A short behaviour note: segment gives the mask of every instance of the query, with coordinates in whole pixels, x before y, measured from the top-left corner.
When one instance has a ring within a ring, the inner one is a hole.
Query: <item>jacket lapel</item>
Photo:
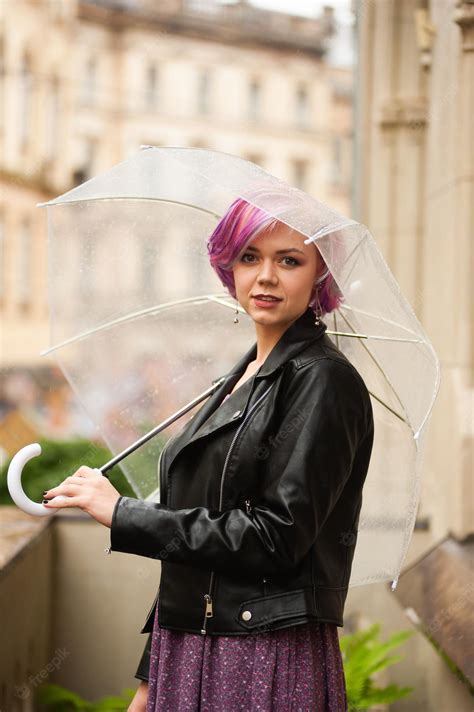
[[[315,324],[315,319],[313,311],[308,307],[306,311],[294,322],[290,326],[283,334],[268,356],[258,373],[258,378],[263,378],[269,375],[274,371],[307,347],[310,342],[317,340],[322,337],[327,328],[325,323],[321,322],[317,327]]]
[[[253,344],[247,352],[224,377],[224,381],[199,410],[188,422],[180,433],[167,444],[164,464],[167,472],[181,450],[189,444],[216,431],[231,422],[235,422],[244,418],[251,397],[260,380],[270,376],[307,346],[309,342],[320,338],[326,330],[326,326],[323,322],[318,326],[314,326],[314,313],[308,308],[284,333],[258,371],[241,386],[221,405],[226,395],[231,392],[245,371],[249,363],[256,359],[257,343]]]
[[[249,363],[255,359],[257,348],[255,343],[249,350],[235,365],[230,372],[216,379],[211,383],[217,383],[221,378],[225,379],[216,390],[186,424],[176,437],[169,441],[166,447],[166,451],[162,456],[167,459],[164,464],[168,470],[179,452],[192,441],[204,436],[232,421],[232,415],[238,410],[243,410],[250,397],[251,392],[248,381],[220,408],[219,407],[227,394],[231,392],[245,371]],[[245,398],[245,403],[242,398],[243,394]],[[230,400],[234,405],[229,405]]]

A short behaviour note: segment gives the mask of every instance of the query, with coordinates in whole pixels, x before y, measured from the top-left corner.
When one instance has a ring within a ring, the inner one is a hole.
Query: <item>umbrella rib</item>
[[[351,311],[356,314],[361,314],[367,316],[376,320],[381,321],[401,329],[410,333],[416,336],[416,332],[409,328],[392,320],[386,318],[379,315],[375,315],[372,313],[365,310],[360,309],[352,307],[346,304],[341,304],[339,307],[339,311],[343,310],[347,310]],[[426,342],[422,339],[418,339],[422,343]]]
[[[77,204],[87,202],[99,202],[120,200],[133,201],[148,201],[173,204],[188,207],[203,213],[211,215],[218,219],[221,217],[218,213],[186,202],[173,200],[162,198],[130,196],[102,196],[104,197],[90,198],[80,198],[72,200],[65,200],[58,202],[50,201],[36,204],[36,207],[44,207],[56,205],[60,206]]]
[[[207,295],[208,301],[212,301],[235,310],[236,308],[242,313],[247,313],[240,304],[236,305],[229,303],[225,296],[213,295]]]
[[[402,418],[403,421],[407,423],[413,432],[414,430],[407,413],[393,385],[387,375],[382,368],[375,357],[361,340],[361,344],[378,369],[389,385],[394,395],[401,406],[402,410],[405,414],[405,418]],[[341,316],[350,328],[353,329],[353,327],[347,318],[341,312]],[[384,406],[391,410],[389,406],[382,401],[380,401]]]
[[[51,347],[40,352],[40,356],[45,356],[65,346],[73,343],[93,334],[122,323],[144,316],[171,308],[178,305],[189,303],[194,303],[198,304],[203,301],[215,301],[226,305],[227,306],[233,306],[219,299],[219,295],[212,295],[204,295],[197,297],[192,297],[165,303],[161,305],[156,305],[118,318],[114,320],[82,332]]]
[[[394,337],[372,335],[353,333],[335,331],[327,329],[326,333],[332,335],[350,337],[363,339],[382,340],[416,343],[426,343],[421,339],[413,339]],[[235,309],[235,306],[219,296],[211,295],[207,297],[210,301],[214,301],[230,308]],[[241,313],[247,313],[239,304],[237,307],[238,308]],[[336,322],[335,311],[333,314],[335,325],[336,327]],[[339,341],[337,338],[336,343],[339,349]]]
[[[98,326],[92,329],[86,330],[47,349],[40,352],[40,356],[45,356],[63,347],[106,329],[125,322],[170,308],[180,304],[191,303],[197,304],[203,300],[213,301],[227,307],[235,309],[234,305],[230,304],[223,296],[209,294],[196,297],[192,297],[165,303],[165,304],[157,306],[157,305],[135,312]],[[405,339],[401,338],[380,336],[341,332],[327,330],[327,333],[337,335],[362,339],[367,339],[388,340],[408,342],[415,342],[425,343],[421,340]],[[244,309],[239,306],[239,311],[246,313]]]
[[[360,334],[353,332],[343,332],[327,329],[326,332],[328,334],[355,338],[377,340],[386,340],[402,342],[419,343],[426,343],[421,339],[413,339],[394,337]],[[235,309],[235,306],[219,296],[208,295],[209,301],[214,301],[230,308]],[[247,313],[239,304],[237,307],[241,313]],[[333,312],[334,321],[336,327],[336,319],[335,312]],[[339,341],[337,338],[336,343],[339,349]]]
[[[331,332],[335,335],[336,335],[336,345],[338,349],[340,348],[339,341],[339,333],[337,330],[336,313],[334,310],[333,315],[334,327],[335,331]]]
[[[372,397],[376,400],[394,415],[411,428],[412,427],[408,421],[401,415],[369,389],[368,390],[368,391]]]
[[[388,339],[398,341],[416,341],[418,340],[406,339],[401,339],[394,337],[380,337],[335,331],[326,330],[326,333],[336,335],[336,344],[339,349],[339,336],[350,336],[358,338],[375,339]],[[371,391],[369,390],[370,395],[394,415],[411,428],[410,422],[391,407]],[[210,297],[212,300],[234,309],[233,305],[226,302],[221,298],[217,297]],[[377,367],[381,370],[383,375],[389,383],[392,390],[394,390],[385,374],[370,352],[367,353],[372,357],[376,363]],[[246,312],[240,305],[238,307],[241,312]],[[333,314],[335,325],[336,327],[336,322],[335,311]],[[351,329],[351,325],[347,322]]]
[[[316,233],[307,237],[304,241],[305,244],[310,244],[315,242],[323,237],[346,228],[354,225],[358,225],[358,223],[351,219],[345,219],[337,223],[332,224],[319,229]],[[355,249],[358,249],[359,245],[358,244],[351,253],[347,259],[350,257]]]
[[[354,253],[358,250],[360,250],[361,245],[367,238],[368,233],[366,231],[363,236],[356,245],[346,257],[343,264],[346,265],[349,261]],[[348,275],[345,275],[344,281],[347,282],[348,278],[352,272],[355,267],[355,263],[351,269],[351,270]]]
[[[327,332],[329,334],[348,337],[355,338],[373,340],[383,340],[400,342],[415,343],[426,343],[422,340],[418,339],[410,339],[404,338],[383,336],[360,334],[356,333],[333,331],[328,329]]]

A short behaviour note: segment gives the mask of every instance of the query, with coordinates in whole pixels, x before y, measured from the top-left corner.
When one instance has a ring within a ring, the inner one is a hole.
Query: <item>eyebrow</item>
[[[302,254],[304,257],[304,252],[296,248],[287,248],[285,249],[277,250],[275,254],[279,254],[291,252],[296,252]],[[258,248],[254,247],[255,246],[251,246],[247,247],[248,252],[249,251],[259,252]]]

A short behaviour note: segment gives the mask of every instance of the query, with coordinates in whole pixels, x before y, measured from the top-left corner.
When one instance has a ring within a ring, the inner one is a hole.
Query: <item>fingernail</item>
[[[44,497],[48,492],[49,491],[44,491],[43,494]]]
[[[45,504],[49,503],[49,500],[48,499],[44,499],[43,498],[42,503]]]

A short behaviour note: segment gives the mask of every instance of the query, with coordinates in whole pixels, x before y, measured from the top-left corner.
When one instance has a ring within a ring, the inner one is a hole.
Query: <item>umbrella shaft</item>
[[[103,475],[107,476],[105,473],[112,468],[123,459],[132,453],[145,443],[178,419],[211,394],[224,382],[225,378],[224,376],[210,387],[161,423],[106,463],[98,468]]]

